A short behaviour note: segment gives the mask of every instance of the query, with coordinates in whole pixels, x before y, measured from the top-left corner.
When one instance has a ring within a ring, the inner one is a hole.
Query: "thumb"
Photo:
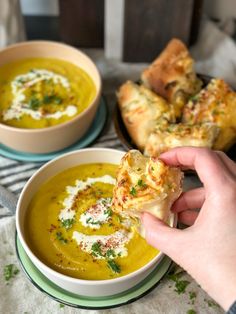
[[[148,243],[154,247],[161,251],[170,257],[175,260],[178,259],[179,251],[180,247],[182,247],[181,242],[182,236],[182,232],[175,228],[170,227],[162,221],[158,219],[152,215],[145,212],[142,216],[142,220],[145,231],[145,237]]]

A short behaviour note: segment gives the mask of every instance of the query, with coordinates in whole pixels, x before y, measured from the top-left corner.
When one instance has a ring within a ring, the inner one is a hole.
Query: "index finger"
[[[200,179],[206,188],[209,187],[213,187],[222,188],[226,181],[228,175],[228,171],[223,162],[219,158],[215,152],[211,150],[206,148],[186,147],[178,147],[164,153],[159,156],[166,164],[174,166],[180,166],[187,167],[190,169],[195,169]]]

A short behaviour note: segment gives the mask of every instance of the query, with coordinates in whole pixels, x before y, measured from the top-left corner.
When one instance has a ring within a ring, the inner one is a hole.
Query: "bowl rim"
[[[49,167],[60,160],[69,157],[67,156],[75,155],[79,153],[88,152],[110,152],[116,154],[124,154],[127,152],[119,150],[107,148],[86,148],[79,150],[75,151],[64,154],[48,162],[38,169],[33,175],[27,182],[24,187],[21,193],[17,203],[16,214],[16,227],[19,239],[24,249],[34,265],[38,268],[33,259],[37,259],[36,260],[40,267],[46,271],[52,274],[53,276],[65,281],[76,284],[83,284],[89,286],[97,284],[98,285],[102,285],[111,284],[128,280],[133,277],[137,276],[159,262],[164,256],[163,252],[159,251],[157,255],[146,264],[140,268],[134,271],[123,276],[111,279],[95,280],[91,280],[75,278],[61,273],[53,269],[40,260],[34,253],[30,248],[26,242],[21,232],[20,222],[20,214],[22,199],[24,198],[25,192],[28,187],[35,178],[40,173]],[[175,216],[172,220],[175,221]]]
[[[67,44],[55,41],[45,40],[28,40],[30,41],[25,41],[18,43],[13,44],[1,49],[0,48],[0,53],[10,50],[15,49],[22,46],[32,46],[40,44],[41,45],[48,45],[62,47],[69,49],[82,55],[88,61],[93,65],[96,72],[98,76],[98,86],[96,89],[96,93],[94,99],[90,103],[87,108],[73,118],[69,120],[53,126],[33,129],[29,128],[19,128],[11,126],[5,124],[0,122],[0,128],[4,129],[7,131],[12,131],[22,133],[42,133],[55,130],[71,124],[83,117],[99,99],[101,96],[102,86],[102,82],[101,75],[97,66],[93,60],[85,53],[81,50]],[[57,58],[69,62],[73,64],[73,62],[61,58]],[[89,75],[93,82],[94,84],[94,79]]]

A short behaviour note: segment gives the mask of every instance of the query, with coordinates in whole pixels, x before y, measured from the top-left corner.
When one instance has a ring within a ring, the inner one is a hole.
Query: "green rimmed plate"
[[[16,160],[22,161],[33,162],[41,162],[50,160],[59,156],[62,154],[82,148],[86,147],[96,139],[101,132],[105,124],[107,117],[108,112],[107,111],[107,107],[106,102],[104,97],[101,97],[100,103],[95,117],[92,124],[87,132],[79,141],[72,145],[62,150],[50,153],[44,154],[36,154],[26,153],[14,150],[0,143],[0,155],[9,158]]]
[[[45,293],[52,298],[57,301],[63,304],[74,307],[78,308],[87,309],[103,309],[112,308],[131,303],[139,299],[144,296],[150,292],[158,285],[160,281],[163,277],[168,271],[172,263],[172,261],[166,256],[162,259],[160,263],[141,283],[130,289],[122,293],[107,297],[88,297],[74,294],[67,291],[57,286],[45,277],[34,265],[28,257],[21,244],[17,235],[16,236],[16,249],[17,255],[23,270],[27,276],[30,281],[41,291]]]

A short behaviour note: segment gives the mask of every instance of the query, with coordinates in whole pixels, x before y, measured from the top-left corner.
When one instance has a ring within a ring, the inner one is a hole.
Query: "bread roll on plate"
[[[147,139],[150,134],[154,129],[157,121],[160,120],[166,121],[175,122],[175,118],[174,114],[173,107],[166,102],[163,98],[157,95],[142,85],[136,84],[130,81],[126,81],[120,88],[117,94],[118,102],[122,117],[125,125],[132,139],[139,149],[142,150],[144,149]]]
[[[181,116],[181,109],[187,101],[189,97],[196,94],[201,88],[202,83],[200,79],[197,78],[194,68],[194,61],[190,55],[188,50],[184,43],[178,39],[173,38],[162,52],[153,62],[148,68],[144,70],[141,76],[144,85],[148,87],[174,105],[175,111],[177,117]]]
[[[150,158],[144,157],[138,150],[131,150],[124,155],[118,169],[116,185],[113,192],[113,210],[121,214],[140,218],[141,212],[148,212],[152,214],[167,223],[170,215],[170,209],[174,201],[178,198],[182,191],[181,185],[182,185],[183,174],[179,168],[167,166],[166,164],[157,158]]]
[[[180,123],[176,124],[171,124],[163,126],[161,125],[157,125],[154,131],[150,134],[145,146],[144,155],[149,156],[158,156],[162,153],[172,148],[177,147],[186,146],[203,147],[207,147],[212,148],[213,144],[219,133],[220,129],[214,124],[210,123],[191,125]]]
[[[212,79],[208,85],[198,94],[194,97],[192,97],[184,108],[182,118],[183,122],[189,124],[210,123],[214,124],[219,127],[220,131],[218,136],[215,141],[213,148],[217,150],[223,150],[227,151],[236,141],[236,94],[229,86],[226,82],[221,79]]]

